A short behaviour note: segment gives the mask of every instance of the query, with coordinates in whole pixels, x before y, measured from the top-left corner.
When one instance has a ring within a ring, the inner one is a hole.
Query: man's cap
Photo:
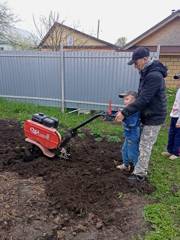
[[[175,79],[176,79],[180,78],[180,73],[179,75],[175,75],[174,78]]]
[[[145,57],[149,56],[149,49],[146,47],[138,47],[138,49],[137,47],[133,53],[132,58],[132,60],[131,60],[126,64],[130,65],[134,64],[137,60]]]
[[[131,89],[127,89],[124,93],[119,94],[119,97],[122,98],[125,96],[131,95],[135,97],[136,99],[138,97],[138,93],[134,90]]]

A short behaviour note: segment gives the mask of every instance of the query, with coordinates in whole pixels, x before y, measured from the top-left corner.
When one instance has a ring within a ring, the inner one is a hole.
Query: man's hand
[[[176,128],[180,128],[180,123],[176,123]]]
[[[120,122],[122,122],[124,118],[124,116],[120,113],[122,112],[117,112],[116,115],[115,121]]]

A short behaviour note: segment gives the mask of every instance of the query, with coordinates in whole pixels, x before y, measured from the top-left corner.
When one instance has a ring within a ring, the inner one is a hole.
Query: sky
[[[33,20],[33,14],[37,23],[38,23],[40,16],[48,17],[51,10],[54,14],[60,13],[60,22],[65,20],[64,24],[71,27],[77,26],[80,26],[76,29],[92,36],[97,37],[98,23],[99,21],[99,39],[103,40],[110,43],[115,44],[116,40],[121,37],[127,37],[127,43],[131,41],[167,17],[172,14],[172,10],[180,10],[180,0],[173,0],[169,1],[159,0],[151,0],[147,1],[143,0],[113,0],[109,1],[105,0],[91,0],[87,1],[83,0],[31,0],[30,1],[24,0],[6,0],[8,6],[14,14],[18,15],[22,21],[14,26],[34,33],[36,32]]]

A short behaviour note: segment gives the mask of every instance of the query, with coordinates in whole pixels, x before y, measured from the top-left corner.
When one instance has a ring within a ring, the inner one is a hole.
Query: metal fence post
[[[160,43],[157,47],[157,60],[159,60],[160,50]]]
[[[63,44],[61,41],[60,45],[61,59],[61,80],[62,94],[62,113],[64,113],[64,72],[63,57]]]

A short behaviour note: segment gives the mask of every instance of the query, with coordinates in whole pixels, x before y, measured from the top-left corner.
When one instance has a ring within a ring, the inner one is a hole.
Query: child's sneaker
[[[164,156],[168,157],[172,156],[172,154],[168,152],[162,152],[161,155]]]
[[[178,158],[177,156],[173,155],[172,154],[169,158],[170,160],[174,160]]]
[[[119,166],[115,167],[121,170],[128,171],[130,171],[130,165],[126,166],[123,164],[121,165],[117,165]]]

